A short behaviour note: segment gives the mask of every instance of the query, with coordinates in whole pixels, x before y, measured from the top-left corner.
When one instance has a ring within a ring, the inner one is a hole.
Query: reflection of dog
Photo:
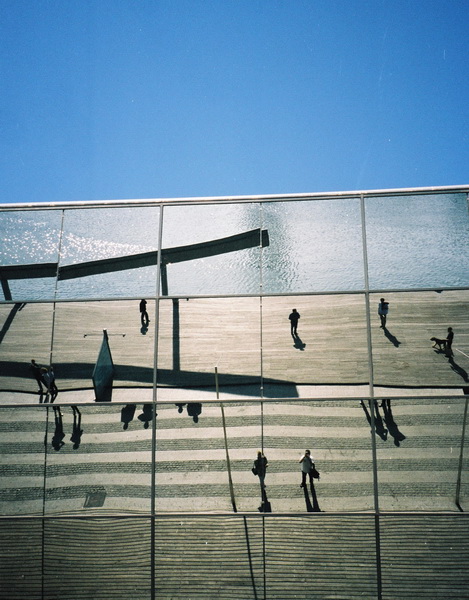
[[[437,346],[438,346],[440,350],[444,350],[446,347],[446,340],[442,339],[439,339],[435,337],[430,338],[434,343],[432,347],[434,348]]]

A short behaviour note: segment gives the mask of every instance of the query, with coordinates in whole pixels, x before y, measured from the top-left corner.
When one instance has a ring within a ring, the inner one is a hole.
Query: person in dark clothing
[[[254,470],[256,471],[260,481],[260,483],[262,490],[265,486],[265,480],[266,470],[268,466],[268,461],[264,454],[259,450],[257,453],[257,457],[253,465]]]
[[[291,323],[291,332],[292,336],[296,336],[297,334],[297,330],[298,322],[300,318],[300,314],[298,312],[296,308],[293,308],[291,314],[289,315],[289,319]]]
[[[452,346],[454,335],[454,333],[452,327],[448,327],[446,341],[445,352],[447,357],[453,357]]]
[[[144,298],[140,302],[139,308],[141,315],[141,322],[142,326],[148,325],[149,322],[149,318],[148,313],[146,308],[147,302]]]
[[[52,395],[57,396],[58,392],[58,389],[55,382],[55,374],[52,366],[51,364],[48,371],[49,375],[50,389]]]
[[[34,378],[37,382],[39,388],[38,393],[42,394],[44,392],[43,385],[45,385],[43,379],[42,380],[41,366],[38,365],[34,359],[31,359],[30,368]]]
[[[381,324],[381,328],[385,329],[386,325],[387,316],[389,311],[389,303],[384,300],[386,299],[382,298],[381,297],[378,307],[378,313],[380,318]]]

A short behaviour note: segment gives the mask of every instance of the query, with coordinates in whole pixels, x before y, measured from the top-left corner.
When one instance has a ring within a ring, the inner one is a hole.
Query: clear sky
[[[0,95],[0,203],[298,193],[468,184],[469,146],[469,4],[468,0],[1,0],[0,9],[1,90]]]

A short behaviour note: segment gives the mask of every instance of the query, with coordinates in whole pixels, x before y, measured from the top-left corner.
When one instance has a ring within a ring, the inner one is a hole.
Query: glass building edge
[[[90,200],[55,202],[4,203],[0,205],[0,210],[10,211],[17,210],[35,210],[40,209],[47,210],[77,208],[107,208],[123,206],[143,206],[154,205],[189,204],[256,202],[260,202],[300,200],[331,200],[335,198],[351,198],[388,196],[395,196],[413,194],[469,193],[469,183],[460,185],[378,189],[305,193],[273,194],[258,195],[187,197],[134,199]]]

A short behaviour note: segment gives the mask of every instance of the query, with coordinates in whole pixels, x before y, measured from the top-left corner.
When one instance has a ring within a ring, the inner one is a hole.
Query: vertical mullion
[[[151,530],[150,551],[151,555],[150,559],[151,579],[151,600],[156,600],[156,579],[155,574],[156,562],[156,558],[155,554],[156,550],[156,508],[155,504],[156,488],[156,423],[157,389],[157,369],[158,353],[159,331],[159,314],[160,292],[161,270],[161,257],[163,222],[163,205],[160,205],[157,249],[158,253],[157,258],[156,288],[155,293],[155,328],[154,351],[153,380],[153,406],[152,437],[151,460],[151,511],[150,522]]]
[[[373,484],[374,511],[375,533],[376,561],[377,583],[377,594],[378,600],[382,599],[381,549],[380,538],[379,490],[378,485],[377,451],[376,446],[375,426],[374,403],[374,377],[372,347],[370,304],[369,268],[368,261],[365,215],[365,204],[364,195],[360,194],[360,199],[362,235],[365,293],[366,323],[367,329],[368,364],[369,380],[369,407],[371,419],[371,437]]]

